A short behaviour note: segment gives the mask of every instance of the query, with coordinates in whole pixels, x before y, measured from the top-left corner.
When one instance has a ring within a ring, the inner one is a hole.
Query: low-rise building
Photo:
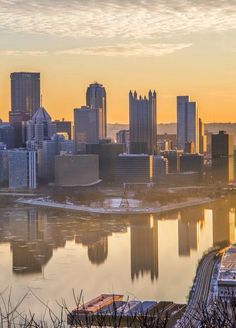
[[[55,156],[55,182],[57,186],[67,187],[90,186],[94,185],[100,182],[99,175],[99,159],[98,155],[74,155],[64,154],[66,155]]]
[[[116,172],[116,182],[121,183],[147,183],[151,182],[152,175],[151,170],[151,164],[152,156],[151,156],[144,154],[120,154],[117,159]]]
[[[159,155],[157,156],[153,156],[153,162],[152,167],[153,175],[152,180],[153,178],[153,182],[160,183],[164,182],[165,181],[168,174],[168,160],[164,157]]]

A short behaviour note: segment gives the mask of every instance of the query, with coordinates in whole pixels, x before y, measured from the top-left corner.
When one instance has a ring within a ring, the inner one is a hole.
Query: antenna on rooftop
[[[43,99],[42,93],[40,96],[40,107],[42,107]]]

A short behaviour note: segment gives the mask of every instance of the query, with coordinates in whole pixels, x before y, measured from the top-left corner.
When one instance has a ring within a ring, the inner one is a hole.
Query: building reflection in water
[[[35,209],[31,209],[20,213],[26,215],[21,216],[21,221],[14,218],[10,218],[9,223],[9,231],[14,237],[11,243],[11,247],[13,262],[13,272],[17,274],[37,273],[42,271],[43,266],[45,266],[51,258],[53,254],[53,250],[52,246],[48,243],[47,238],[47,216],[44,212],[39,212]]]
[[[235,175],[234,172],[235,168],[234,157],[232,156],[228,156],[230,157],[212,159],[212,178],[214,182],[230,183],[235,181]]]
[[[199,235],[204,221],[204,209],[201,207],[195,207],[197,208],[184,209],[178,213],[178,236],[179,252],[179,256],[190,256],[192,251],[198,249]]]
[[[27,210],[19,210],[17,213],[13,212],[8,212],[7,216],[0,220],[0,241],[5,242],[10,242],[12,257],[12,269],[15,274],[41,273],[45,265],[49,262],[53,255],[53,250],[61,247],[65,247],[67,241],[73,241],[86,247],[89,261],[96,266],[104,263],[108,256],[108,237],[114,233],[123,233],[127,232],[128,221],[122,219],[118,221],[116,219],[106,220],[101,220],[91,224],[91,221],[82,220],[75,220],[74,217],[69,215],[66,219],[61,216],[55,215],[51,215],[55,212],[48,212],[34,208]],[[50,213],[48,218],[47,213]]]
[[[11,245],[13,272],[17,274],[41,273],[52,257],[55,249],[66,246],[68,240],[87,248],[87,256],[92,265],[102,265],[107,261],[109,253],[109,237],[116,233],[127,233],[127,229],[130,225],[130,244],[131,252],[130,256],[131,276],[131,281],[140,280],[145,274],[152,281],[158,280],[159,270],[158,262],[164,255],[158,253],[158,241],[163,240],[168,244],[168,231],[164,231],[165,237],[157,235],[161,233],[162,221],[166,220],[175,222],[171,233],[176,235],[176,257],[191,257],[193,252],[204,251],[223,242],[227,244],[235,242],[236,235],[235,230],[236,226],[234,200],[220,200],[208,206],[191,208],[168,214],[164,217],[140,216],[125,218],[118,217],[104,219],[75,217],[70,213],[65,212],[64,217],[56,211],[46,211],[34,209],[8,212],[4,217],[0,217],[0,242],[7,242]]]
[[[150,275],[151,280],[158,279],[158,220],[151,216],[149,217],[137,217],[131,220],[130,227],[131,249],[131,280],[137,279],[145,273]]]
[[[97,231],[90,231],[86,233],[80,233],[82,234],[76,236],[76,243],[82,243],[83,246],[87,246],[88,250],[88,257],[91,263],[94,264],[98,265],[103,264],[106,260],[108,256],[108,236],[101,232]]]

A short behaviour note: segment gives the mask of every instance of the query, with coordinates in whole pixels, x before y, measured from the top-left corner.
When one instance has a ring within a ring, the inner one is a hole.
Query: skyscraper
[[[11,77],[11,111],[15,112],[28,113],[31,118],[40,106],[40,73],[16,72],[18,73],[12,73],[10,77]]]
[[[100,109],[102,113],[101,118],[100,117],[101,122],[100,122],[102,138],[105,138],[107,135],[107,108],[106,95],[106,91],[102,84],[96,82],[94,83],[89,85],[87,89],[86,98],[86,105],[92,109]]]
[[[56,133],[56,124],[52,123],[50,115],[48,113],[45,108],[41,107],[35,112],[35,113],[30,121],[27,121],[26,127],[27,129],[27,146],[28,148],[36,150],[42,148],[43,142],[45,140],[50,140],[52,136]]]
[[[86,144],[99,144],[99,139],[103,139],[103,130],[100,123],[101,123],[103,112],[102,114],[102,109],[92,109],[86,106],[81,106],[83,107],[74,109],[74,138],[76,151],[85,151],[86,148]]]
[[[178,149],[185,149],[186,142],[194,142],[195,152],[199,152],[199,123],[198,110],[196,102],[190,102],[188,96],[178,96],[177,99],[177,141]]]
[[[199,118],[199,152],[203,154],[204,153],[206,152],[206,138],[204,128],[204,124],[201,118]]]
[[[219,131],[219,134],[212,134],[212,164],[213,182],[232,182],[234,179],[234,134],[228,134],[224,131]]]
[[[157,143],[157,133],[156,110],[156,92],[149,91],[148,98],[144,97],[143,99],[140,95],[139,99],[135,90],[134,94],[130,90],[129,99],[129,114],[130,136],[130,153],[146,153],[151,155],[156,153]]]
[[[37,110],[40,106],[40,73],[17,72],[11,74],[11,110],[9,113],[9,120],[15,130],[15,147],[20,147],[24,144],[23,137],[22,122],[25,122],[31,119],[33,115]]]
[[[36,163],[36,151],[30,151],[19,149],[14,150],[8,150],[9,162],[9,188],[26,188],[35,189],[37,186]]]

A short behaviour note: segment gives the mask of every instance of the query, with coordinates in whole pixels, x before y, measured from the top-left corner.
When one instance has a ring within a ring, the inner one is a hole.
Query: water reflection
[[[46,268],[48,276],[53,275],[51,285],[60,286],[61,275],[65,276],[69,287],[75,284],[74,271],[79,270],[80,282],[84,289],[90,289],[91,297],[100,292],[111,291],[114,283],[119,292],[128,290],[141,298],[153,297],[157,291],[163,301],[169,299],[179,302],[184,302],[193,279],[198,261],[206,250],[223,242],[227,244],[235,242],[235,213],[236,197],[224,200],[224,198],[208,206],[191,208],[158,216],[110,217],[91,217],[79,214],[32,208],[28,209],[19,209],[6,212],[2,211],[0,217],[0,252],[4,249],[5,257],[11,257],[11,269],[16,283],[20,277],[32,277],[39,273],[43,279]],[[2,267],[0,262],[1,270],[6,271],[4,283],[0,278],[0,286],[9,284],[6,280],[8,275],[7,267]],[[9,245],[10,254],[8,253],[2,245]],[[176,287],[176,281],[181,275],[181,280]]]
[[[150,274],[151,280],[158,279],[158,221],[152,216],[150,217],[138,217],[131,221],[130,228],[131,255],[131,279],[134,280],[139,278],[139,275],[146,273]]]

